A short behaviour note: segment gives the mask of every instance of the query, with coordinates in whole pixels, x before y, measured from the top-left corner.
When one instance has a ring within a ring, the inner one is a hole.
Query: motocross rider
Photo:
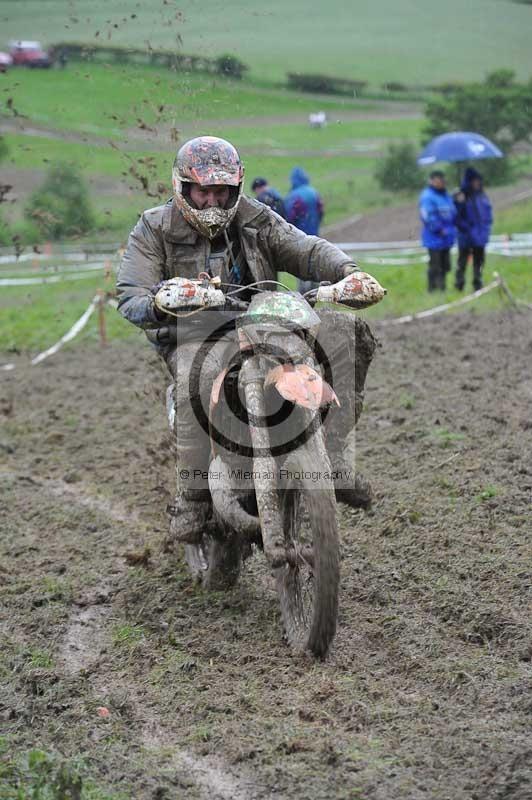
[[[187,141],[178,151],[173,168],[173,197],[165,204],[145,211],[131,233],[118,274],[117,287],[120,314],[144,330],[168,366],[175,383],[175,421],[178,467],[180,482],[170,527],[174,539],[184,542],[197,542],[212,509],[206,482],[191,481],[193,475],[205,474],[209,460],[209,441],[196,418],[190,393],[191,367],[205,337],[205,320],[211,312],[177,320],[161,311],[153,301],[161,282],[177,276],[196,279],[200,273],[221,277],[222,282],[244,286],[256,281],[275,280],[278,271],[286,271],[303,280],[337,282],[358,269],[351,259],[333,244],[298,230],[265,205],[243,195],[244,168],[235,146],[219,137],[203,136]],[[342,405],[331,414],[326,439],[333,469],[351,476],[353,464],[345,446],[361,411],[365,377],[376,343],[367,325],[355,316],[320,307],[320,341],[325,351],[335,353],[334,389]],[[369,483],[359,477],[335,483],[337,498],[355,507],[368,507],[372,498]],[[199,392],[207,402],[213,381],[223,368],[224,340],[211,347],[202,366]],[[235,337],[234,330],[220,338]]]

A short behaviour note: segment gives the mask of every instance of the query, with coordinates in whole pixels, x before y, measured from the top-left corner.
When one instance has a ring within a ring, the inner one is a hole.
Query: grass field
[[[494,233],[500,233],[507,234],[528,232],[532,230],[532,200],[528,200],[506,209],[499,211],[495,218]]]
[[[289,189],[288,176],[295,163],[307,169],[325,199],[328,223],[375,206],[401,201],[379,190],[373,178],[377,156],[391,140],[399,138],[419,139],[421,119],[411,117],[335,120],[335,111],[371,115],[377,104],[332,100],[326,107],[332,122],[323,130],[311,130],[306,122],[309,111],[316,108],[316,99],[280,90],[260,90],[205,76],[182,78],[161,69],[133,66],[111,68],[98,64],[61,71],[14,70],[3,76],[5,91],[24,126],[24,132],[4,135],[10,152],[6,164],[19,170],[44,169],[60,159],[75,163],[95,184],[127,177],[132,167],[155,184],[161,181],[170,188],[170,168],[177,137],[181,140],[204,132],[230,137],[245,158],[248,180],[263,173],[283,192]],[[140,210],[157,202],[152,196],[141,195],[139,180],[129,179],[134,192],[126,198],[118,184],[113,198],[110,188],[103,196],[94,188],[92,194],[101,229],[106,228],[124,237]],[[5,216],[12,220],[20,219],[24,202],[5,208]],[[43,125],[53,133],[48,136],[31,131],[34,124]],[[28,183],[27,177],[20,173],[20,184]]]
[[[316,111],[316,101],[310,97],[280,89],[258,89],[252,85],[204,75],[179,74],[158,68],[135,65],[118,66],[72,63],[67,70],[12,70],[0,76],[1,86],[6,96],[11,96],[17,113],[33,121],[59,128],[104,136],[123,135],[124,129],[137,126],[140,118],[148,126],[165,123],[178,126],[203,120],[235,119],[258,116],[301,114],[304,119],[310,111]],[[355,106],[362,111],[373,108],[370,102],[363,103],[333,98],[320,100],[330,112]]]
[[[528,78],[531,72],[529,35],[532,18],[532,8],[507,0],[447,0],[446,4],[438,0],[379,0],[375,2],[332,0],[326,4],[313,0],[271,1],[265,5],[254,0],[244,5],[238,0],[198,4],[191,0],[159,0],[143,5],[134,0],[54,0],[3,0],[0,11],[3,38],[38,38],[49,44],[61,40],[98,42],[141,47],[177,48],[210,56],[226,52],[235,53],[250,65],[254,77],[276,81],[282,79],[286,71],[321,72],[368,80],[377,85],[390,79],[416,85],[468,78],[480,78],[485,72],[498,66],[514,67],[522,78]]]
[[[197,127],[194,133],[209,132],[229,137],[245,156],[248,179],[258,174],[265,174],[283,192],[288,190],[288,175],[294,165],[299,164],[307,170],[322,193],[326,204],[328,222],[377,206],[402,201],[400,196],[394,198],[379,190],[373,178],[376,151],[382,150],[388,141],[401,137],[418,141],[421,121],[415,119],[333,122],[324,130],[310,130],[303,115],[300,122],[258,126],[236,125],[237,117],[233,119],[233,127],[215,123]],[[136,149],[142,146],[149,148],[150,140],[143,142],[129,138],[126,142],[126,134],[115,135],[116,148],[110,146],[104,136],[109,134],[105,121],[114,107],[118,116],[125,110],[125,100],[107,95],[99,114],[89,103],[80,113],[79,130],[102,136],[102,146],[22,134],[6,134],[5,139],[9,149],[8,165],[22,169],[45,169],[53,161],[66,160],[76,164],[87,177],[102,176],[117,179],[126,176],[133,163],[144,174],[149,172],[153,180],[169,183],[169,174],[174,146],[167,133],[154,140],[159,148],[168,142],[164,152]],[[70,116],[61,117],[61,108],[53,107],[45,114],[30,109],[31,119],[68,130]],[[77,97],[76,74],[70,73],[68,82],[62,79],[63,108],[69,108],[66,97]],[[28,98],[36,91],[34,73],[21,73],[15,92],[23,85]],[[94,200],[99,209],[115,211],[109,198],[102,199],[95,192]],[[55,74],[40,77],[43,84],[55,80]],[[154,199],[138,197],[139,203],[154,205]],[[151,159],[149,170],[144,160],[147,156]],[[132,215],[137,212],[136,203],[132,203]],[[98,78],[106,75],[96,69]]]

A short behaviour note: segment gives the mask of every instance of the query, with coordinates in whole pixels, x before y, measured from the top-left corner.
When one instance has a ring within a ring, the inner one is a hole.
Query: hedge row
[[[288,73],[287,76],[289,88],[310,92],[319,92],[329,94],[347,95],[352,96],[367,86],[367,82],[317,74],[293,73]]]
[[[308,74],[307,73],[287,73],[287,83],[288,87],[299,91],[318,92],[326,94],[332,94],[353,96],[359,93],[368,86],[368,82],[363,81],[317,74]],[[447,83],[435,86],[420,85],[414,86],[401,83],[397,81],[390,81],[381,85],[382,90],[392,93],[408,92],[413,93],[425,93],[432,92],[448,94],[460,88],[460,83]]]
[[[53,45],[50,50],[52,57],[56,59],[62,56],[68,60],[99,61],[118,63],[126,63],[147,64],[166,67],[171,69],[196,72],[205,72],[240,79],[248,69],[247,65],[231,54],[226,54],[213,58],[161,50],[128,48],[108,45],[61,42]]]

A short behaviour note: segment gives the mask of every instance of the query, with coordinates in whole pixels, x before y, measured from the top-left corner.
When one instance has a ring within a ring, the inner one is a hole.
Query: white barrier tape
[[[54,354],[66,343],[74,338],[85,326],[100,300],[97,294],[92,300],[90,304],[83,314],[65,334],[52,346],[31,359],[30,363],[32,366],[37,364]],[[1,367],[2,370],[11,370],[15,368],[16,364],[6,364]]]
[[[109,260],[102,262],[85,262],[72,266],[55,266],[45,267],[39,271],[26,269],[23,271],[15,271],[7,269],[0,269],[0,277],[12,279],[16,278],[37,277],[46,277],[52,275],[58,275],[102,270],[103,271],[109,268],[114,271],[116,265]]]
[[[510,250],[500,249],[495,249],[495,248],[488,251],[494,255],[510,258],[528,257],[532,256],[532,249],[514,249]]]
[[[332,242],[340,249],[348,252],[353,251],[372,251],[377,250],[381,251],[392,250],[403,250],[415,247],[415,243],[411,241],[381,242],[339,242]]]
[[[431,308],[414,314],[402,316],[398,318],[375,320],[374,321],[382,325],[400,324],[410,322],[428,317],[449,309],[466,304],[491,291],[501,286],[501,280],[498,278],[485,287],[476,291],[469,295],[452,302]]]
[[[70,262],[82,262],[98,258],[111,258],[116,256],[116,251],[95,251],[93,252],[53,253],[37,253],[33,252],[20,254],[18,258],[14,254],[0,255],[0,264],[17,264],[25,262],[48,261],[52,260]]]
[[[80,273],[73,275],[54,275],[47,277],[40,278],[36,277],[26,278],[0,278],[0,286],[23,286],[32,285],[51,284],[66,281],[73,281],[94,278],[93,272],[88,272],[86,273]]]
[[[428,262],[428,257],[420,255],[418,259],[414,260],[407,258],[391,258],[369,257],[362,256],[357,259],[357,263],[372,264],[382,266],[412,266]]]
[[[336,246],[345,251],[350,252],[358,251],[363,252],[380,251],[384,253],[389,251],[391,255],[396,255],[398,250],[404,255],[422,252],[426,249],[411,240],[406,241],[372,242],[333,242]],[[532,244],[532,233],[522,233],[520,234],[512,234],[511,237],[503,234],[491,236],[487,248],[489,250],[494,247],[500,247],[509,249],[520,248]]]

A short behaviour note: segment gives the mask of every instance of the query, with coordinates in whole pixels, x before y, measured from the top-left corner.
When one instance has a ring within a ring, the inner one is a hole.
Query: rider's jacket
[[[204,271],[212,272],[213,254],[212,243],[188,224],[174,202],[170,200],[166,204],[145,211],[132,231],[118,272],[117,289],[120,313],[132,323],[144,329],[154,329],[167,325],[168,321],[161,321],[153,306],[153,288],[162,281],[176,276],[194,278]],[[242,197],[232,226],[238,238],[242,261],[251,281],[274,280],[278,271],[285,271],[305,280],[335,282],[343,278],[343,267],[354,264],[352,260],[334,245],[318,237],[306,235],[261,203],[246,197]]]

